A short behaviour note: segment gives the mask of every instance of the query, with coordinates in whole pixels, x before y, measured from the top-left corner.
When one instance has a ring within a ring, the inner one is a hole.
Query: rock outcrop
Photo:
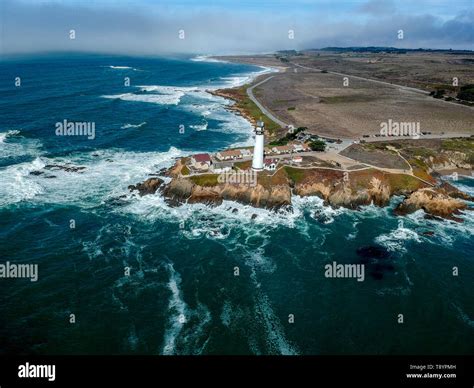
[[[226,199],[262,208],[275,209],[292,205],[292,195],[305,196],[317,196],[323,199],[328,205],[356,209],[364,205],[386,206],[394,194],[406,197],[395,210],[396,214],[403,215],[422,209],[430,215],[460,221],[459,213],[468,208],[465,201],[474,199],[445,182],[439,186],[431,186],[426,182],[408,174],[396,174],[375,169],[369,169],[345,172],[332,169],[314,168],[310,169],[282,168],[274,173],[260,172],[254,185],[247,184],[221,183],[215,174],[187,176],[182,175],[183,162],[179,159],[174,166],[165,174],[172,178],[166,185],[158,178],[151,178],[140,184],[130,186],[130,190],[138,190],[141,195],[156,193],[159,187],[162,194],[171,205],[177,206],[184,203],[203,203],[211,205],[219,205]]]
[[[427,213],[433,216],[440,217],[457,221],[463,221],[458,216],[462,210],[466,210],[468,208],[466,203],[462,199],[471,201],[474,199],[465,194],[448,184],[445,184],[437,188],[426,188],[418,190],[412,193],[395,209],[395,213],[399,215],[405,215],[416,211],[422,209]]]
[[[291,191],[288,185],[280,185],[268,189],[259,184],[254,187],[242,184],[219,184],[209,187],[197,185],[188,179],[184,178],[178,178],[172,180],[163,191],[164,196],[170,199],[172,204],[189,203],[204,203],[213,205],[217,205],[221,204],[223,200],[231,200],[246,204],[250,204],[256,207],[263,207],[273,209],[291,204]]]
[[[163,182],[164,181],[158,178],[150,178],[145,181],[141,183],[137,183],[136,185],[131,185],[127,188],[131,191],[137,190],[138,191],[140,196],[146,195],[149,194],[153,194],[156,192]]]

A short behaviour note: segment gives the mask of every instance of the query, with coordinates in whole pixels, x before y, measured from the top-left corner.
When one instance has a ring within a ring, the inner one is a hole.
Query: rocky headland
[[[185,203],[204,203],[210,205],[220,205],[225,199],[262,208],[275,209],[292,206],[292,195],[321,197],[328,206],[357,209],[361,206],[373,204],[380,207],[388,205],[393,196],[402,196],[403,199],[394,210],[395,214],[404,215],[422,209],[430,216],[462,221],[459,217],[462,211],[469,210],[468,201],[474,201],[474,198],[456,188],[447,182],[435,179],[431,174],[437,171],[428,166],[415,174],[392,173],[374,168],[370,168],[353,171],[345,171],[328,168],[300,168],[281,165],[276,172],[263,171],[258,173],[256,184],[221,183],[217,174],[186,175],[184,158],[177,160],[175,164],[163,174],[169,178],[169,182],[165,184],[161,179],[154,177],[134,186],[130,186],[130,190],[137,190],[140,195],[152,194],[159,191],[171,205],[176,206]],[[447,160],[442,166],[447,167],[461,164],[463,168],[470,167],[469,161],[456,153],[456,162]],[[420,160],[431,167],[429,155],[426,159]]]

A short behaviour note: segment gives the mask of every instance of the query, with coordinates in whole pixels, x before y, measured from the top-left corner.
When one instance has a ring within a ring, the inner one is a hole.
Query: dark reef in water
[[[361,247],[356,250],[357,255],[360,257],[358,264],[364,264],[369,274],[373,279],[378,280],[382,280],[386,273],[395,272],[395,266],[390,262],[391,256],[390,252],[384,247],[373,245],[375,246],[367,246]]]

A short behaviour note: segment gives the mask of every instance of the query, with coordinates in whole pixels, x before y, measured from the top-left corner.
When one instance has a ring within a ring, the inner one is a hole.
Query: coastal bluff
[[[460,221],[459,215],[461,211],[469,209],[466,201],[473,201],[473,198],[446,182],[431,184],[414,176],[387,172],[375,168],[353,171],[340,171],[333,169],[316,168],[302,169],[285,166],[272,173],[260,172],[254,185],[234,183],[221,183],[218,174],[208,174],[187,176],[182,174],[184,165],[182,159],[178,159],[172,167],[163,173],[169,178],[167,183],[158,182],[155,178],[150,178],[144,182],[130,187],[131,190],[138,190],[141,196],[159,191],[172,206],[179,206],[185,203],[203,203],[213,206],[220,205],[225,199],[261,208],[276,209],[292,206],[292,196],[316,196],[324,200],[325,204],[335,207],[357,209],[361,206],[373,204],[380,207],[387,206],[393,196],[402,196],[403,200],[394,210],[395,214],[404,215],[422,209],[430,216]]]

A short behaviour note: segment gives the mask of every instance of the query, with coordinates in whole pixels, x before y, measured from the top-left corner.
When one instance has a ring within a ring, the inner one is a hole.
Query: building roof
[[[231,161],[217,161],[212,165],[216,168],[231,167],[233,166],[233,162]]]
[[[272,148],[275,149],[278,151],[282,152],[289,151],[293,150],[293,147],[291,146],[286,145],[282,146],[277,146]]]
[[[220,155],[223,157],[233,157],[233,156],[237,157],[241,155],[241,151],[239,150],[225,150],[227,151],[223,151],[219,152],[219,156]]]
[[[264,164],[267,165],[269,165],[273,163],[277,163],[277,159],[268,159],[268,158],[264,160]]]
[[[203,154],[197,154],[193,155],[193,159],[197,162],[201,163],[206,162],[211,162],[211,158],[209,154],[205,153],[201,153]]]

